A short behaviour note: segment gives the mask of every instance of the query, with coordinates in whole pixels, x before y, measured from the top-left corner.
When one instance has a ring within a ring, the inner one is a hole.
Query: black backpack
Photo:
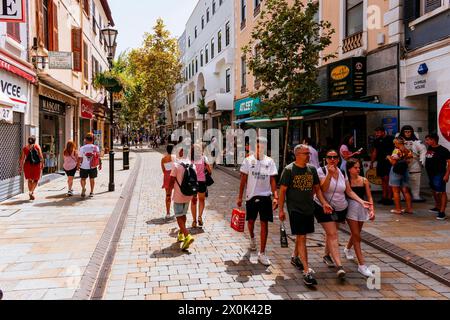
[[[183,180],[181,184],[181,186],[177,180],[178,187],[179,186],[182,193],[186,196],[193,196],[197,194],[199,188],[198,184],[197,175],[193,165],[191,164],[186,164],[182,163],[179,165],[182,165],[185,169]]]
[[[27,159],[28,162],[34,165],[40,164],[41,160],[39,156],[38,152],[35,147],[34,144],[32,148],[31,148],[29,153]]]

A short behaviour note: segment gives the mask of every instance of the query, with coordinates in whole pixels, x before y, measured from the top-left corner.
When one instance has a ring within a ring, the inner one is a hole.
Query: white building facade
[[[181,99],[178,99],[176,117],[178,127],[182,127],[192,132],[194,128],[194,122],[199,121],[203,124],[203,130],[213,128],[225,131],[231,124],[234,96],[234,54],[235,50],[234,23],[234,2],[230,0],[199,0],[186,25],[184,41],[180,41],[180,45],[184,42],[182,53],[184,83],[181,88]],[[201,91],[204,87],[207,91],[204,101],[209,110],[204,116],[198,113],[198,105],[201,98]]]

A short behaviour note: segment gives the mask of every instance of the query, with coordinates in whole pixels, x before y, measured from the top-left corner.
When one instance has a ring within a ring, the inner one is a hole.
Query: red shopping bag
[[[233,209],[231,220],[231,228],[238,232],[244,232],[245,226],[245,219],[246,215],[245,211],[238,209]]]

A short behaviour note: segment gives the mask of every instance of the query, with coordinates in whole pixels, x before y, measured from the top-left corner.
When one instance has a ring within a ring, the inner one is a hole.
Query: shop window
[[[346,0],[346,37],[349,37],[355,34],[363,31],[363,10],[364,0]]]

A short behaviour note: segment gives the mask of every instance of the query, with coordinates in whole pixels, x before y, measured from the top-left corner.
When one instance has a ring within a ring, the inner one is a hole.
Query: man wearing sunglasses
[[[324,197],[320,187],[320,183],[316,167],[308,164],[310,160],[310,148],[306,145],[298,145],[294,150],[296,161],[287,166],[284,170],[280,182],[279,217],[281,221],[285,221],[286,217],[284,209],[284,204],[286,200],[292,234],[296,236],[296,245],[293,257],[291,259],[291,263],[303,272],[305,285],[310,286],[317,285],[317,282],[313,275],[314,271],[309,268],[306,243],[307,235],[315,232],[314,221],[314,203],[313,198],[315,193],[321,202],[323,207],[324,212],[330,214],[333,210]]]

